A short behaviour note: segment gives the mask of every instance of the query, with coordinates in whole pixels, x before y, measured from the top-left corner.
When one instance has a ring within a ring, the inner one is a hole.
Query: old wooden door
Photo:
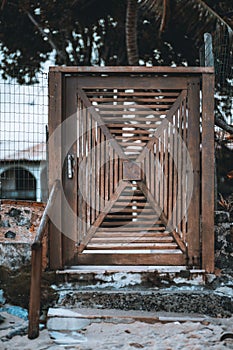
[[[200,244],[199,229],[199,207],[200,191],[199,180],[200,172],[199,99],[200,83],[199,78],[169,77],[144,77],[136,76],[131,77],[123,76],[77,77],[78,132],[77,151],[78,192],[77,197],[77,263],[92,264],[145,264],[168,265],[184,265],[191,259],[190,263],[198,265]]]
[[[53,67],[50,69],[49,154],[49,184],[50,190],[57,179],[62,183],[61,190],[57,196],[56,204],[50,214],[49,240],[50,256],[50,268],[61,268],[66,265],[83,264],[183,265],[191,267],[201,267],[212,273],[214,269],[214,129],[214,77],[212,67],[181,67]]]

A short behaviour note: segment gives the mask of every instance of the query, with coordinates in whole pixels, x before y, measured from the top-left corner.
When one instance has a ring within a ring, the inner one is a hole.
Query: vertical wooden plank
[[[62,236],[62,252],[63,266],[73,261],[75,253],[75,245],[77,241],[77,183],[78,185],[77,176],[77,100],[76,77],[64,77],[63,107],[64,114],[63,121],[63,145],[62,149],[63,155],[63,159],[65,159],[65,163],[63,169],[63,188],[69,207],[68,207],[62,202],[62,229],[64,233]],[[67,158],[68,154],[73,155],[73,174],[72,178],[68,178],[67,169]],[[73,143],[71,146],[71,139]]]
[[[171,123],[169,126],[169,171],[169,182],[168,204],[168,218],[170,222],[170,226],[173,226],[172,214],[173,210],[173,169],[174,165],[173,156],[173,138],[174,140],[173,133],[173,126]]]
[[[182,232],[181,222],[182,216],[182,161],[183,163],[182,154],[182,109],[182,105],[181,105],[179,110],[178,121],[178,136],[179,134],[178,143],[178,155],[177,159],[178,165],[178,184],[177,203],[177,222],[178,228],[180,235]]]
[[[82,222],[82,195],[81,190],[83,187],[83,173],[81,165],[82,164],[83,156],[83,135],[82,137],[83,129],[82,121],[83,113],[83,104],[81,99],[79,97],[78,102],[78,122],[79,126],[78,129],[79,133],[78,138],[79,147],[78,162],[79,163],[78,168],[78,232],[77,243],[79,244],[81,241],[83,237]]]
[[[103,133],[101,129],[100,138],[100,160],[101,158],[100,165],[101,165],[100,170],[100,211],[102,211],[105,205],[105,171],[104,173],[105,165],[105,138]]]
[[[31,264],[32,267],[31,272],[31,283],[30,292],[29,315],[28,339],[34,339],[38,337],[39,335],[39,328],[40,310],[41,288],[42,261],[42,247],[41,245],[35,249],[32,249]]]
[[[145,169],[146,181],[146,185],[150,190],[150,179],[151,178],[150,174],[151,176],[150,171],[150,158],[149,149],[146,150],[145,165]]]
[[[154,146],[151,151],[150,149],[150,167],[151,181],[150,190],[154,198],[155,198],[155,178],[154,161]]]
[[[113,149],[110,145],[109,150],[109,158],[110,156],[109,163],[109,196],[111,197],[113,193],[114,181],[114,177],[113,160]]]
[[[91,177],[91,195],[92,213],[91,217],[92,217],[91,223],[93,224],[97,216],[96,213],[96,137],[95,122],[91,116],[91,133],[92,137],[91,146],[92,146],[91,153],[92,172]]]
[[[173,224],[176,229],[177,223],[177,200],[178,180],[178,167],[177,169],[178,161],[178,129],[177,131],[178,123],[178,111],[177,111],[174,116],[174,129],[173,148],[174,170],[173,175]]]
[[[105,180],[104,178],[105,186],[105,196],[104,194],[105,201],[105,205],[109,198],[109,180],[110,182],[109,175],[109,143],[106,139],[105,146],[105,166],[104,164],[105,170]]]
[[[61,132],[57,129],[62,122],[62,96],[63,92],[62,85],[62,74],[59,72],[51,72],[50,70],[49,75],[49,143],[48,147],[49,155],[49,190],[50,192],[55,180],[58,179],[62,182],[62,157]],[[61,215],[62,211],[61,206],[61,193],[58,193],[55,207],[54,207],[57,223],[56,227],[51,221],[49,227],[49,265],[50,269],[57,269],[62,267],[62,250],[61,225]],[[55,129],[57,137],[51,137]]]
[[[159,173],[160,169],[159,154],[159,141],[160,140],[156,139],[155,144],[156,153],[155,154],[156,162],[155,166],[156,172],[156,177],[155,192],[155,196],[157,203],[159,200],[159,184],[160,178]]]
[[[187,144],[187,103],[186,98],[183,102],[183,124],[182,137],[183,141],[182,152],[182,210],[183,215],[182,224],[182,229],[183,237],[184,241],[186,241],[187,227],[187,176],[186,172],[187,160],[187,148],[186,150]]]
[[[83,158],[82,161],[82,182],[83,180],[81,191],[83,196],[82,201],[82,236],[84,237],[86,236],[87,228],[87,207],[86,198],[87,190],[86,192],[87,186],[86,176],[87,168],[87,137],[86,133],[87,129],[86,125],[87,111],[84,105],[83,107],[82,120],[82,131],[83,129],[82,136]]]
[[[160,195],[159,204],[161,208],[163,208],[164,196],[164,129],[161,135],[160,142],[160,147],[160,180],[159,184],[160,188]]]
[[[114,153],[114,193],[118,185],[119,177],[119,159],[117,153],[115,151],[115,149],[113,155]]]
[[[202,268],[206,270],[209,274],[214,272],[214,74],[203,74],[202,81]]]
[[[199,83],[197,79],[193,79],[188,85],[188,108],[189,112],[188,121],[189,125],[188,128],[188,149],[190,157],[192,162],[193,170],[193,191],[191,201],[189,205],[188,212],[188,256],[190,265],[198,265],[200,257],[200,125],[199,127],[200,119],[200,88]]]
[[[86,178],[86,191],[87,211],[87,230],[89,230],[91,223],[91,185],[92,187],[91,180],[91,165],[92,167],[91,160],[91,126],[90,119],[91,121],[91,116],[87,108],[86,118],[87,138],[87,159]]]
[[[164,135],[164,172],[163,176],[164,180],[164,200],[163,209],[166,216],[168,216],[168,129],[165,129],[164,132],[165,132]]]
[[[101,147],[101,132],[99,127],[98,127],[96,122],[95,121],[96,129],[97,140],[96,157],[96,216],[97,218],[100,212],[100,195],[101,197],[100,188],[100,179],[101,171],[100,167]]]

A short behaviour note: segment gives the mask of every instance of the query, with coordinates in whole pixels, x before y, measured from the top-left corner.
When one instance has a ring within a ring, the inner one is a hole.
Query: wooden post
[[[56,72],[50,71],[49,74],[49,147],[49,192],[57,178],[62,183],[62,154],[61,135],[61,131],[57,128],[61,125],[62,121],[62,75],[60,72]],[[57,222],[57,226],[52,222],[49,223],[49,268],[54,269],[62,268],[62,236],[60,228],[61,228],[61,191],[57,197],[56,204],[54,207]],[[52,136],[56,129],[56,137],[52,137]]]
[[[214,74],[203,74],[202,85],[202,268],[206,270],[209,274],[214,272]]]
[[[40,282],[41,284],[42,263],[42,244],[41,244],[39,245],[32,249],[31,265],[32,263],[31,277],[30,300],[29,307],[29,319],[28,338],[30,339],[34,339],[38,337],[39,335],[39,328],[40,306],[41,289]]]
[[[77,109],[77,90],[76,86],[77,82],[77,77],[64,77],[64,96],[63,105],[64,119],[62,134],[62,149],[63,155],[62,157],[65,161],[63,168],[63,188],[69,207],[62,204],[62,215],[63,219],[62,226],[62,231],[67,234],[62,235],[62,264],[65,265],[71,264],[73,260],[75,252],[75,244],[77,241],[77,173]],[[72,171],[73,169],[72,177],[68,178],[67,173],[67,158],[69,154],[73,158]],[[73,143],[71,145],[71,139]]]
[[[200,120],[200,78],[197,78],[190,81],[188,88],[188,106],[189,110],[188,127],[188,149],[190,157],[192,162],[193,172],[193,191],[191,201],[188,210],[188,249],[189,265],[200,265],[200,124],[199,126]]]

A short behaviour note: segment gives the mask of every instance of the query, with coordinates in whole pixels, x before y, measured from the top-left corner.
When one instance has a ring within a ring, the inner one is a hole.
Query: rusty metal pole
[[[42,263],[42,244],[35,247],[32,247],[32,254],[31,261],[32,265],[31,269],[31,286],[30,291],[29,314],[29,318],[28,339],[34,339],[39,336],[39,326],[40,308],[41,286]]]

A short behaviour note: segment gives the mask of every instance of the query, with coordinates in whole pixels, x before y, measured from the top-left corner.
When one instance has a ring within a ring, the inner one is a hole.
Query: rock
[[[215,224],[226,223],[224,222],[229,222],[230,217],[228,212],[222,211],[215,211]]]
[[[6,232],[4,236],[5,236],[5,238],[15,239],[16,235],[16,233],[12,231],[11,232],[10,230]]]
[[[5,317],[0,314],[0,323],[3,323],[5,321]]]
[[[1,288],[0,290],[0,305],[1,305],[5,304],[6,300],[4,296],[4,292]]]
[[[57,344],[64,345],[75,344],[82,343],[87,341],[87,338],[81,334],[77,332],[65,333],[60,332],[56,332],[52,331],[54,332],[50,332],[50,336]]]
[[[3,311],[7,312],[8,314],[16,316],[24,320],[28,320],[28,311],[25,309],[21,307],[13,305],[8,305],[10,306],[3,307],[2,310]]]
[[[28,228],[31,226],[30,221],[30,219],[26,217],[20,216],[18,222],[18,226],[28,226]]]
[[[78,318],[70,317],[55,317],[48,319],[47,324],[47,326],[48,330],[55,331],[72,331],[79,330],[83,328],[84,328],[90,324],[90,321],[87,319]]]
[[[0,227],[10,227],[11,226],[9,222],[9,220],[3,220],[1,221],[0,222]]]
[[[21,214],[21,210],[17,209],[13,207],[12,207],[8,213],[9,216],[12,217],[16,217],[20,215]]]

